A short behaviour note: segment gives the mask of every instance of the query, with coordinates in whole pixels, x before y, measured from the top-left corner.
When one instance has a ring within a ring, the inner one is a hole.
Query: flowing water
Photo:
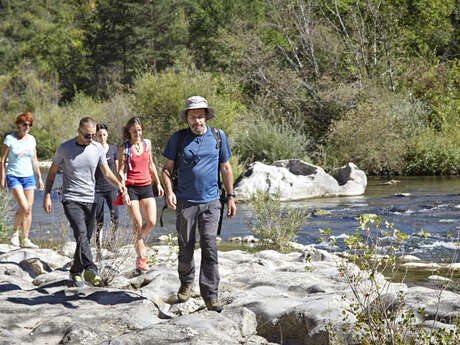
[[[395,228],[409,235],[406,242],[399,254],[412,254],[424,260],[438,262],[446,260],[460,262],[456,254],[459,249],[456,227],[460,222],[460,177],[398,177],[399,183],[385,184],[389,179],[370,177],[365,195],[352,197],[319,198],[289,203],[289,206],[311,212],[316,209],[329,210],[330,214],[308,217],[304,226],[299,230],[296,241],[303,244],[313,244],[319,247],[325,246],[317,241],[321,237],[320,229],[329,228],[337,240],[337,250],[345,249],[344,239],[350,234],[354,233],[358,224],[356,217],[361,214],[376,214],[384,221],[392,222]],[[53,211],[51,215],[45,214],[42,209],[43,192],[36,192],[36,199],[34,205],[31,238],[58,238],[59,226],[72,238],[71,231],[64,216],[58,193],[52,193]],[[250,205],[238,203],[237,216],[230,220],[224,218],[221,237],[225,240],[238,236],[250,235],[247,219],[251,217]],[[155,241],[160,235],[171,234],[175,237],[175,219],[173,211],[167,210],[164,217],[165,223],[163,229],[158,225],[149,236],[149,241]],[[121,222],[129,227],[129,218],[122,206]],[[164,201],[157,198],[158,209],[160,212]],[[421,228],[428,234],[426,238],[419,235]],[[59,186],[61,182],[59,174],[54,185]],[[381,243],[385,244],[385,238]]]

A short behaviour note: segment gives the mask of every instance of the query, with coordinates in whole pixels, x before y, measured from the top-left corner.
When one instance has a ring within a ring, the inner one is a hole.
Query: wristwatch
[[[228,193],[227,196],[227,198],[234,198],[237,196],[233,193]]]

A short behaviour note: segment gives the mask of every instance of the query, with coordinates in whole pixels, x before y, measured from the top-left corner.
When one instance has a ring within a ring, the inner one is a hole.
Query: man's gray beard
[[[204,133],[206,127],[204,126],[202,126],[200,131],[194,129],[190,126],[189,126],[191,130],[194,134],[198,134],[200,135]]]

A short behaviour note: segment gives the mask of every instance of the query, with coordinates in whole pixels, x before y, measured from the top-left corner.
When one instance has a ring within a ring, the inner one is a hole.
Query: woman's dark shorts
[[[152,184],[148,184],[150,185],[142,186],[136,186],[128,185],[127,188],[130,199],[131,200],[140,200],[150,198],[154,198],[153,190],[152,188]]]

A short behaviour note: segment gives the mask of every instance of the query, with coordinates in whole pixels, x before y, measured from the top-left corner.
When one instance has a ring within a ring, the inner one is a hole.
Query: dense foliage
[[[183,125],[177,116],[187,97],[197,94],[207,97],[217,114],[211,125],[223,128],[229,135],[238,161],[246,164],[255,159],[268,162],[283,158],[302,158],[330,168],[352,161],[371,174],[458,174],[460,170],[460,144],[458,130],[460,123],[460,0],[231,0],[58,0],[0,0],[0,96],[1,136],[14,129],[14,118],[20,112],[30,110],[36,118],[32,132],[37,138],[40,158],[49,158],[59,143],[73,135],[80,117],[88,115],[108,123],[112,141],[119,144],[122,125],[135,113],[145,120],[147,136],[153,141],[157,155],[161,152],[169,135]]]

